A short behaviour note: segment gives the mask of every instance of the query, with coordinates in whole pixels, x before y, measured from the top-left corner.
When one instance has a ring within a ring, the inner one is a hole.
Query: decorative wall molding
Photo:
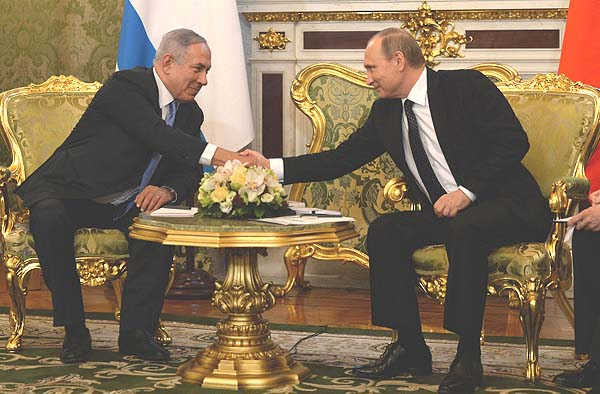
[[[345,11],[341,12],[244,12],[243,15],[247,21],[252,23],[257,22],[344,22],[367,21],[401,21],[418,17],[418,12],[412,11],[390,11],[374,12]],[[505,9],[485,10],[435,10],[435,15],[442,19],[457,20],[465,21],[470,20],[528,20],[551,19],[566,19],[568,9],[563,8],[555,9],[515,9],[509,10]]]

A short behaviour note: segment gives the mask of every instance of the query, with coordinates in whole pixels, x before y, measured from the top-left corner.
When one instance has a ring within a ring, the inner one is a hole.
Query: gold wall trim
[[[418,17],[418,12],[412,11],[387,11],[375,12],[346,11],[342,12],[248,12],[243,14],[248,22],[297,22],[368,21],[403,21],[408,18],[414,19]],[[500,10],[444,10],[434,11],[436,17],[453,21],[462,20],[528,20],[551,19],[565,20],[567,16],[568,9],[564,8],[558,8],[554,9],[522,9]]]

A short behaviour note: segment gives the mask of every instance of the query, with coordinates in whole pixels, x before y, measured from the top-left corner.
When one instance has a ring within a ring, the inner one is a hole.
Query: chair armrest
[[[396,177],[389,180],[384,187],[384,197],[386,201],[395,204],[399,204],[407,208],[411,211],[421,211],[421,206],[419,202],[417,202],[410,198],[409,193],[409,188],[407,183],[404,177]]]
[[[565,217],[569,211],[573,211],[574,207],[573,201],[577,202],[582,201],[588,198],[590,184],[588,178],[578,177],[562,177],[553,183],[551,192],[549,198],[549,204],[551,212],[559,217]]]
[[[6,184],[10,179],[12,175],[12,173],[9,168],[1,166],[0,167],[0,186],[2,186]]]
[[[12,178],[12,173],[9,168],[0,166],[0,236],[4,237],[7,233],[11,231],[15,221],[15,214],[11,212],[11,200],[10,200],[8,183]]]

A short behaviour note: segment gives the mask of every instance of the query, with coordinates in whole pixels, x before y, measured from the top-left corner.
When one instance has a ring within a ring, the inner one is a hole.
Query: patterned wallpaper
[[[73,75],[85,81],[103,81],[114,71],[119,38],[123,4],[123,0],[0,0],[0,91],[29,84],[44,82],[49,76],[60,74]]]

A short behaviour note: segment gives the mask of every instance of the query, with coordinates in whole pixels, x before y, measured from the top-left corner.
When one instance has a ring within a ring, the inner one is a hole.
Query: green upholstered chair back
[[[498,87],[503,92],[528,135],[530,148],[523,162],[536,179],[544,195],[549,197],[553,182],[561,177],[583,175],[583,165],[589,157],[597,142],[590,138],[598,126],[599,106],[597,94],[589,87],[571,82],[566,77],[553,74],[540,74],[529,80],[498,83]]]
[[[10,160],[9,169],[14,180],[19,184],[42,164],[66,138],[80,118],[101,85],[97,83],[85,83],[72,76],[53,76],[44,83],[37,85],[32,85],[7,91],[0,95],[0,107],[2,136],[8,148]]]
[[[372,104],[377,98],[377,93],[365,83],[366,75],[341,65],[327,63],[310,65],[298,74],[292,86],[292,98],[299,109],[309,117],[313,127],[313,134],[309,149],[310,153],[334,149],[366,121]],[[390,203],[386,204],[383,195],[383,188],[388,180],[402,174],[387,154],[336,180],[293,185],[289,199],[296,201],[303,201],[309,206],[339,210],[345,215],[355,218],[360,237],[346,242],[346,246],[351,246],[363,251],[368,224],[378,216],[393,209]]]

